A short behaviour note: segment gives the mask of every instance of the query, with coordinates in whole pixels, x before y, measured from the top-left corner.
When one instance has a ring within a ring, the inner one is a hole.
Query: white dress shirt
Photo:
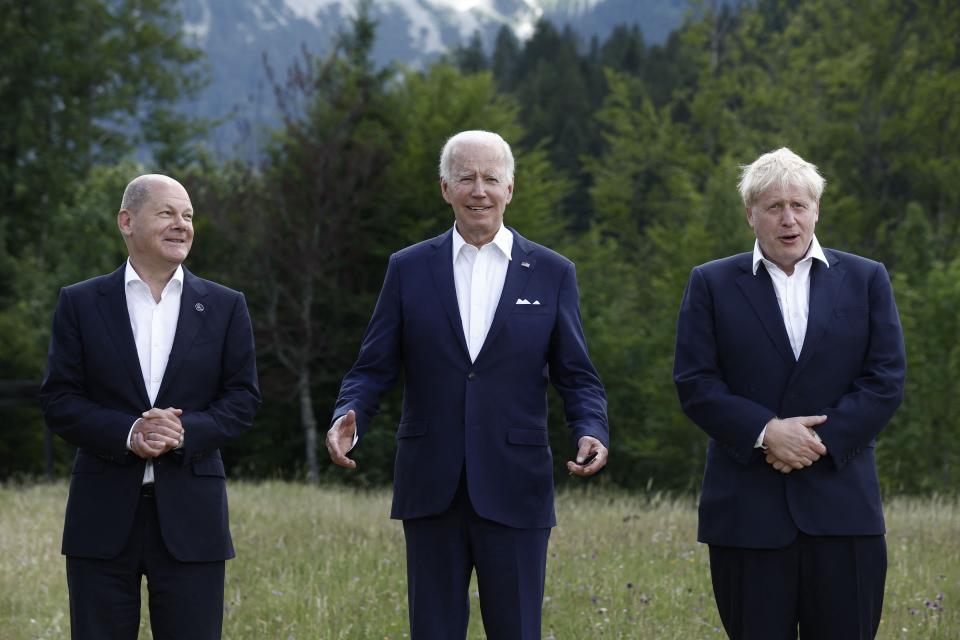
[[[148,285],[138,275],[128,260],[125,271],[125,293],[128,312],[142,374],[151,407],[155,402],[168,361],[176,332],[182,294],[183,278],[183,268],[179,266],[162,292],[160,302],[155,301]],[[152,461],[147,460],[143,483],[154,482]],[[127,445],[129,450],[134,421],[128,434]]]
[[[459,233],[454,225],[452,242],[454,278],[460,315],[471,361],[475,361],[489,330],[499,302],[512,252],[513,234],[502,224],[491,242],[479,248],[467,243]]]
[[[502,224],[491,242],[478,248],[465,242],[454,225],[452,236],[452,254],[455,288],[464,335],[467,341],[471,361],[475,361],[489,330],[499,302],[512,252],[513,234]],[[348,452],[356,446],[360,435],[355,432]]]
[[[793,274],[788,275],[779,266],[764,257],[757,240],[753,252],[753,273],[756,277],[761,261],[772,280],[784,324],[795,359],[799,359],[803,345],[809,317],[810,275],[813,260],[820,260],[829,269],[829,263],[815,235],[805,255],[794,267]],[[755,446],[761,447],[766,428],[761,431]]]
[[[778,266],[763,256],[759,243],[755,242],[753,254],[753,274],[757,274],[759,265],[762,261],[773,282],[778,303],[795,359],[799,359],[805,337],[809,313],[810,273],[813,259],[821,260],[828,269],[829,264],[815,235],[805,256],[795,265],[793,275],[788,275]]]

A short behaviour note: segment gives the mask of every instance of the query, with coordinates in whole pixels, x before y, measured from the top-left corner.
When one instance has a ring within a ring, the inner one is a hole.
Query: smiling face
[[[184,187],[174,180],[158,178],[150,182],[148,198],[134,211],[122,208],[118,215],[118,223],[129,252],[131,262],[138,271],[157,272],[171,272],[185,260],[191,248],[194,232],[192,223],[193,211],[190,199]]]
[[[490,242],[502,225],[504,212],[512,198],[513,186],[504,166],[504,162],[498,148],[492,144],[465,142],[459,144],[452,152],[450,180],[440,178],[441,190],[444,200],[450,204],[454,212],[457,229],[466,242],[479,247]]]
[[[746,211],[747,221],[753,229],[764,256],[782,269],[788,275],[793,273],[794,266],[804,257],[811,243],[819,213],[819,205],[806,190],[798,186],[790,185],[784,188],[774,186],[762,193]]]

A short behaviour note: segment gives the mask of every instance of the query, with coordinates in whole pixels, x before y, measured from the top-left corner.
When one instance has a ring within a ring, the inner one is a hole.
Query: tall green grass
[[[389,492],[367,492],[275,482],[230,484],[232,528],[239,557],[227,564],[224,639],[380,639],[408,638],[402,525],[388,518]],[[693,501],[598,491],[560,493],[557,504],[559,524],[551,536],[543,624],[544,639],[567,640],[602,638],[675,639],[724,638],[712,598],[706,549],[695,541],[696,515]],[[887,501],[889,565],[887,594],[879,638],[957,639],[960,635],[960,503],[954,500],[897,498]],[[63,559],[59,552],[66,484],[0,487],[0,639],[68,638],[69,621]],[[483,637],[475,586],[471,587],[470,639]],[[141,638],[150,638],[145,605]]]

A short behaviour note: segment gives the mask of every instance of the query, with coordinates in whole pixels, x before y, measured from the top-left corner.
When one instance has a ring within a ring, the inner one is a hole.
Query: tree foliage
[[[124,184],[143,168],[125,159],[136,149],[160,148],[168,142],[168,129],[152,125],[162,119],[196,132],[198,125],[174,114],[177,102],[203,84],[199,66],[200,52],[183,44],[178,14],[169,0],[0,0],[0,36],[5,46],[0,61],[0,337],[0,378],[38,380],[44,368],[51,313],[59,287],[116,268],[123,255],[114,219]],[[43,431],[38,414],[20,409],[0,409],[0,423],[16,432],[5,436],[20,444],[0,450],[0,473],[41,471]]]
[[[426,69],[374,69],[368,55],[376,27],[361,13],[330,56],[307,56],[276,84],[283,119],[262,159],[217,161],[191,151],[196,128],[167,112],[179,69],[191,69],[196,55],[180,46],[167,2],[79,1],[1,2],[0,29],[12,51],[0,64],[0,222],[0,364],[18,375],[35,375],[41,363],[47,322],[57,286],[113,268],[123,255],[112,222],[122,184],[135,167],[119,160],[134,143],[158,139],[152,163],[184,177],[199,213],[192,269],[246,291],[255,325],[266,402],[251,433],[226,453],[233,468],[250,474],[348,478],[327,464],[309,430],[324,431],[340,379],[355,355],[390,253],[449,228],[453,217],[438,193],[437,154],[447,137],[466,128],[497,130],[513,145],[517,161],[516,194],[506,214],[507,224],[576,260],[587,341],[608,393],[613,441],[611,463],[601,480],[629,487],[686,491],[699,484],[706,437],[680,413],[671,377],[676,311],[689,270],[701,262],[751,249],[752,239],[736,189],[739,165],[784,144],[817,164],[828,181],[817,232],[822,244],[884,261],[892,274],[907,344],[909,366],[906,400],[878,445],[881,480],[888,491],[953,492],[958,485],[960,369],[960,285],[960,109],[960,5],[942,0],[762,0],[740,3],[695,2],[686,22],[661,45],[648,45],[635,25],[618,26],[604,41],[582,42],[574,31],[541,22],[524,42],[505,27],[487,52],[479,38]],[[356,452],[361,471],[346,480],[365,485],[390,481],[400,391],[384,397],[377,425]],[[570,451],[555,397],[550,426],[559,466]],[[144,131],[131,124],[151,113],[154,126]]]

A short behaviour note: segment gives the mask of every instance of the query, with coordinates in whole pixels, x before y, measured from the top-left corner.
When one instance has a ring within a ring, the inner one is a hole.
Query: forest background
[[[955,493],[960,484],[960,242],[960,4],[949,0],[759,0],[734,4],[695,3],[687,21],[661,45],[647,46],[637,26],[620,26],[605,40],[584,41],[543,21],[525,42],[503,29],[490,52],[478,40],[425,68],[376,67],[369,57],[377,27],[362,9],[327,56],[306,55],[290,69],[270,69],[281,121],[256,159],[213,157],[203,138],[218,123],[186,118],[176,108],[205,83],[202,54],[187,44],[171,2],[163,0],[0,0],[0,295],[0,379],[40,381],[45,363],[51,315],[61,286],[117,269],[126,255],[114,220],[124,185],[143,171],[171,174],[185,184],[194,202],[196,238],[187,266],[196,273],[245,292],[254,323],[264,404],[253,429],[223,451],[232,476],[383,485],[390,480],[402,385],[383,399],[376,427],[356,451],[359,470],[349,475],[329,465],[321,444],[341,377],[352,365],[391,252],[450,228],[453,216],[439,194],[435,162],[444,140],[461,129],[498,130],[513,146],[517,162],[515,195],[505,221],[527,237],[562,252],[577,263],[584,327],[594,361],[607,388],[612,439],[610,465],[594,483],[686,493],[698,489],[707,437],[680,413],[671,377],[676,313],[689,270],[704,261],[751,249],[752,239],[736,189],[740,165],[784,144],[819,166],[827,180],[817,232],[822,244],[884,261],[892,277],[908,347],[906,401],[878,441],[881,483],[887,493]],[[45,430],[37,406],[0,406],[0,479],[38,476],[44,469]],[[559,402],[551,392],[551,432],[558,468],[572,452]],[[74,450],[55,440],[51,453],[56,475],[67,474]]]

